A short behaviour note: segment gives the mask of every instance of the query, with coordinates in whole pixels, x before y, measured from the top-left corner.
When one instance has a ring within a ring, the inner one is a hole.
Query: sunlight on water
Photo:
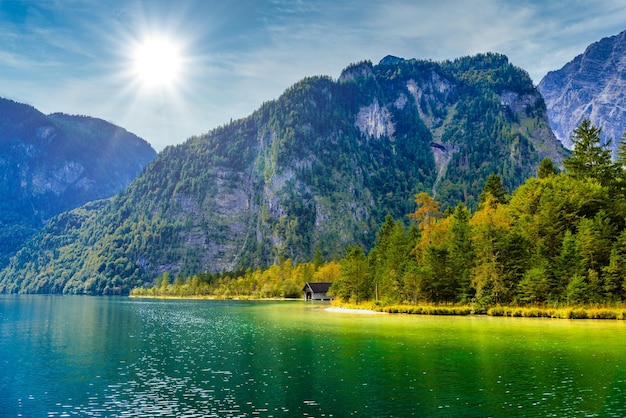
[[[622,362],[626,351],[625,323],[616,321],[577,321],[474,317],[432,317],[344,314],[325,311],[324,306],[299,302],[160,301],[75,297],[26,297],[0,296],[0,351],[3,370],[0,376],[0,408],[5,416],[182,417],[403,416],[626,416],[626,374]]]

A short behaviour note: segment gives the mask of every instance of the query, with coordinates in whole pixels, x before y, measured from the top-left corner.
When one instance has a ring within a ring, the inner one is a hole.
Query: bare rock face
[[[626,130],[626,31],[615,36],[605,38],[587,47],[584,53],[578,56],[559,70],[550,72],[539,83],[538,88],[545,100],[551,126],[556,136],[566,147],[571,148],[573,144],[570,138],[574,130],[584,118],[588,118],[593,124],[602,128],[602,135],[615,152],[618,140]]]
[[[120,192],[156,157],[156,153],[147,142],[121,128],[99,119],[83,116],[73,116],[61,114],[44,115],[33,107],[0,98],[0,201],[0,239],[3,244],[0,249],[0,265],[50,218],[64,211],[75,208],[89,201],[111,197]]]
[[[385,107],[380,107],[380,106],[376,98],[371,105],[361,107],[356,119],[355,126],[359,128],[359,131],[371,139],[371,138],[380,139],[383,135],[393,139],[394,127],[389,110]]]
[[[318,249],[327,260],[344,251],[348,244],[370,249],[387,214],[399,220],[415,210],[413,195],[430,189],[444,207],[462,202],[474,208],[486,178],[493,172],[500,174],[511,189],[535,174],[541,160],[548,156],[558,165],[566,152],[551,132],[543,102],[529,75],[498,54],[482,54],[439,63],[423,60],[386,57],[376,66],[367,61],[348,66],[337,80],[324,76],[308,77],[289,88],[279,98],[265,103],[253,114],[163,150],[150,166],[121,194],[110,200],[95,202],[57,216],[0,271],[0,292],[88,293],[92,294],[127,293],[133,287],[151,283],[166,270],[173,276],[244,269],[277,264],[282,260],[305,261],[313,259]],[[37,186],[50,197],[63,190],[64,184],[75,188],[93,165],[54,163],[54,177],[46,176]],[[60,135],[58,131],[42,129],[38,140],[56,143]],[[37,149],[20,146],[24,153],[38,153]],[[0,168],[8,160],[0,154]]]

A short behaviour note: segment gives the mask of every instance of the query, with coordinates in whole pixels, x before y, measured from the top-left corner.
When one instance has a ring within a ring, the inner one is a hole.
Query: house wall
[[[325,293],[313,293],[312,296],[312,300],[329,300],[332,298]]]

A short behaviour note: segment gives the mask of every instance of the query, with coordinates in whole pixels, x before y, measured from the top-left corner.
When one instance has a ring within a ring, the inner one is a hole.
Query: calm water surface
[[[0,295],[0,417],[122,416],[231,417],[386,417],[439,416],[443,417],[518,416],[555,417],[626,416],[626,324],[622,321],[580,321],[476,317],[439,317],[349,314],[327,312],[324,305],[299,302],[173,301],[116,298]]]

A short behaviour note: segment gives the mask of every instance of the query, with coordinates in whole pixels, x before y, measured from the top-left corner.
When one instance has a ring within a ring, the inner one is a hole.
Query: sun
[[[132,72],[134,77],[145,88],[172,88],[180,81],[181,73],[183,66],[183,58],[180,46],[172,39],[162,36],[152,36],[141,41],[135,44],[132,53]]]

